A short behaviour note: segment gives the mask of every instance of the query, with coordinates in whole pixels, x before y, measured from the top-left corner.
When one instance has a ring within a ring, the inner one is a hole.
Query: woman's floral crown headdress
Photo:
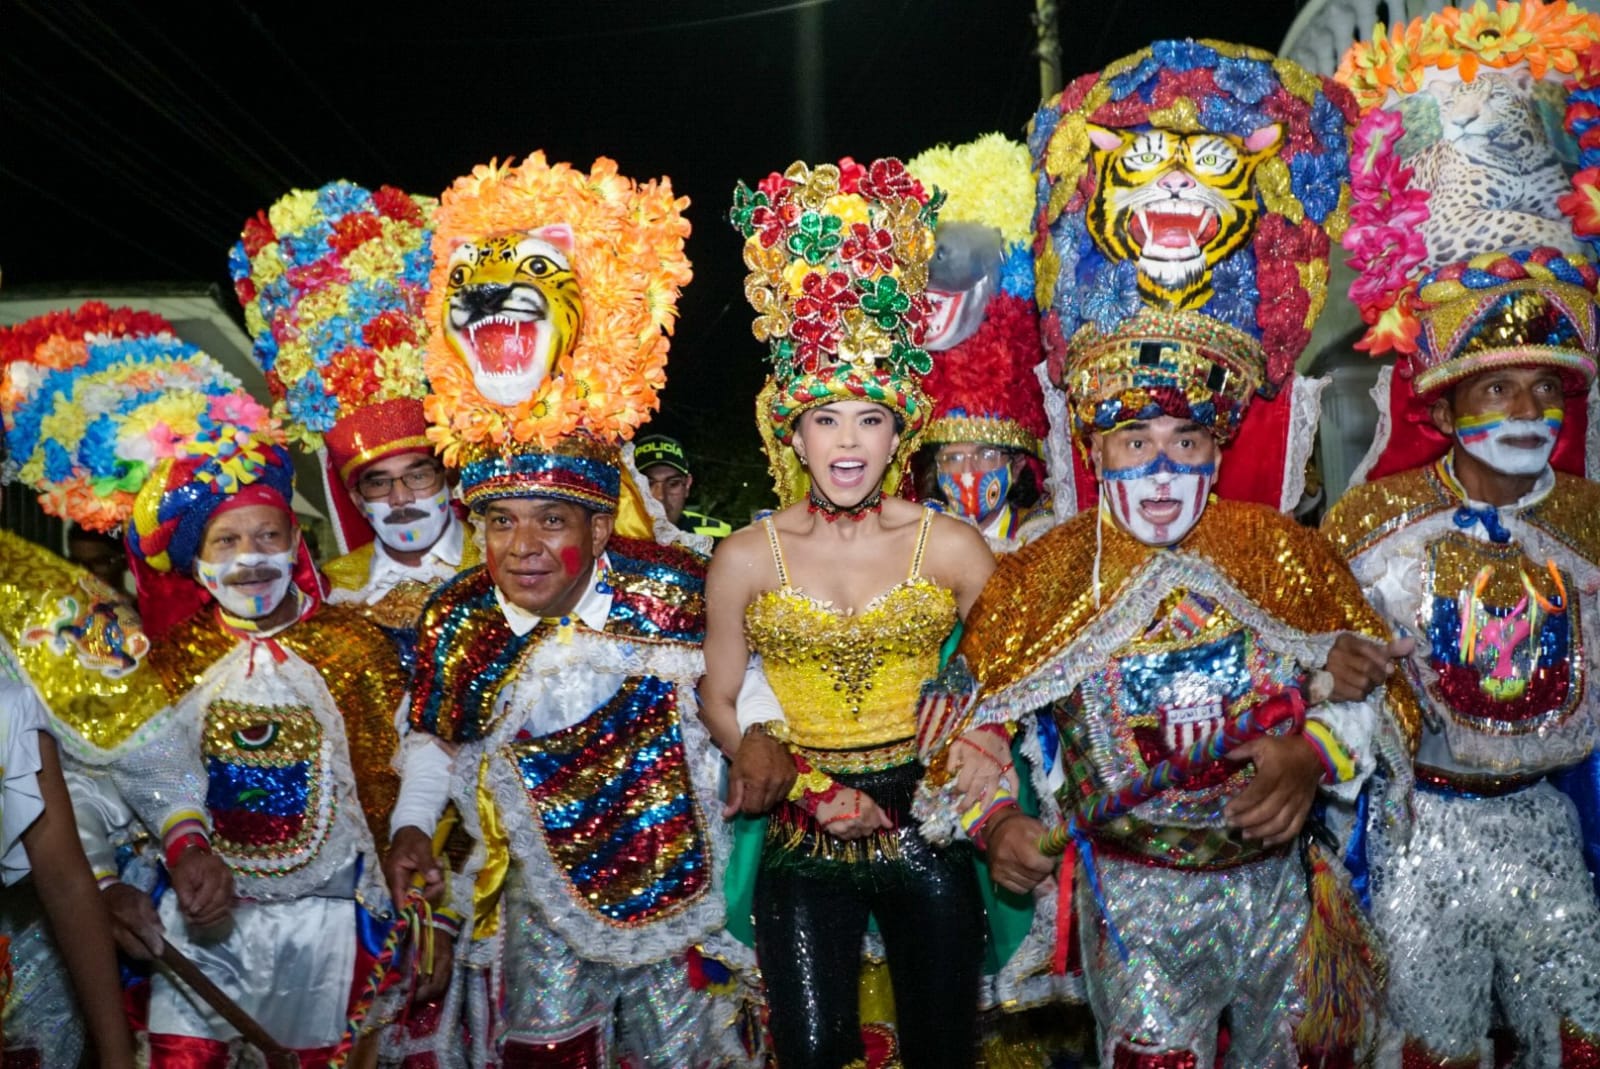
[[[864,166],[847,157],[838,164],[793,164],[781,174],[774,172],[752,189],[741,182],[736,187],[729,221],[744,238],[745,295],[756,313],[752,333],[768,345],[771,375],[758,400],[758,420],[782,502],[789,503],[805,493],[805,477],[787,448],[802,413],[833,401],[865,401],[885,405],[902,420],[900,449],[890,467],[890,490],[929,416],[929,405],[917,382],[933,365],[922,344],[930,308],[925,292],[941,193],[927,191],[896,158],[877,159]]]

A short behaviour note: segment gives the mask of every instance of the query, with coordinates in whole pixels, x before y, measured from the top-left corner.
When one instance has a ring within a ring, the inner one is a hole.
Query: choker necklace
[[[818,495],[814,487],[808,494],[808,511],[812,514],[820,514],[830,525],[842,517],[858,523],[867,515],[881,512],[883,496],[881,488],[876,489],[866,498],[852,506],[840,506]]]

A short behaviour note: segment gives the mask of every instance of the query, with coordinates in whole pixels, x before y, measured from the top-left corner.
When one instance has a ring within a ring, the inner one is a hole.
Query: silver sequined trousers
[[[1557,1069],[1560,1063],[1560,1024],[1565,1019],[1590,1036],[1600,1031],[1600,908],[1581,851],[1576,815],[1569,800],[1546,782],[1500,798],[1464,798],[1417,790],[1412,839],[1399,849],[1379,836],[1373,840],[1373,919],[1384,939],[1389,961],[1389,1019],[1383,1023],[1385,1052],[1393,1058],[1406,1037],[1416,1038],[1435,1055],[1458,1058],[1489,1050],[1485,1037],[1495,1003],[1520,1039],[1520,1069]]]
[[[1080,863],[1077,896],[1089,1000],[1100,1029],[1101,1064],[1111,1066],[1117,1045],[1154,1053],[1190,1050],[1199,1069],[1214,1069],[1218,1020],[1227,1011],[1232,1039],[1225,1065],[1231,1069],[1293,1069],[1298,1064],[1292,1032],[1303,1009],[1294,984],[1298,953],[1308,914],[1306,879],[1299,858],[1292,852],[1220,871],[1177,870],[1097,854],[1109,922],[1115,926],[1130,956],[1124,961],[1099,918]]]
[[[497,1043],[512,1039],[535,1043],[559,1041],[596,1027],[613,1064],[623,1055],[631,1064],[652,1069],[687,1069],[724,1064],[725,1035],[732,1023],[724,1006],[709,993],[691,989],[683,955],[645,966],[623,967],[586,960],[559,936],[539,922],[539,911],[524,899],[520,875],[514,872],[508,881],[507,928],[503,959],[505,995]]]

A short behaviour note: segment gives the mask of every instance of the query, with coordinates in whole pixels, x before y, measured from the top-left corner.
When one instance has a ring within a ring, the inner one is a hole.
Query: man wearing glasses
[[[1049,529],[1054,521],[1046,500],[1042,498],[1036,468],[1039,462],[1033,454],[1020,449],[977,441],[957,441],[938,444],[931,455],[934,480],[928,488],[928,496],[947,505],[954,513],[980,529],[995,551],[1011,552]]]
[[[366,535],[367,543],[328,563],[324,569],[333,586],[329,602],[353,604],[385,630],[398,646],[408,671],[415,640],[414,623],[426,598],[439,584],[478,562],[478,553],[454,507],[446,471],[421,432],[424,420],[420,401],[399,399],[360,409],[343,419],[325,437],[330,468],[343,484],[348,499],[370,534],[351,521],[348,510],[338,509],[341,541],[350,546]],[[381,421],[374,410],[392,408]]]

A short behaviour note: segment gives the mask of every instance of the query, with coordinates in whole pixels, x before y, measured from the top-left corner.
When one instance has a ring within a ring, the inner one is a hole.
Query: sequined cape
[[[408,678],[414,667],[418,621],[426,601],[443,580],[403,580],[396,583],[378,601],[369,604],[362,598],[370,579],[375,543],[370,543],[328,562],[321,569],[335,590],[351,597],[332,599],[359,612],[383,630],[395,647]],[[475,539],[468,532],[463,541],[459,572],[481,564],[482,554]]]
[[[277,642],[319,671],[342,717],[358,796],[374,843],[385,849],[389,840],[389,816],[399,792],[399,774],[390,766],[399,747],[394,717],[404,695],[406,682],[389,641],[378,628],[350,607],[322,604],[309,616],[274,636]],[[194,688],[212,665],[240,641],[219,628],[210,609],[181,624],[154,647],[148,660],[174,703]]]
[[[132,606],[118,600],[112,590],[89,572],[8,531],[0,530],[0,644],[25,674],[54,718],[56,738],[71,755],[97,764],[130,741],[139,727],[168,704],[169,697],[146,660],[151,645]]]
[[[1318,532],[1300,526],[1269,507],[1217,499],[1206,508],[1196,526],[1175,550],[1155,549],[1130,537],[1095,511],[1083,512],[1001,561],[969,615],[959,651],[981,687],[981,718],[1013,720],[1069,691],[1088,671],[1079,665],[1097,652],[1087,649],[1102,624],[1162,556],[1176,557],[1179,567],[1196,567],[1215,573],[1245,601],[1288,632],[1311,637],[1349,631],[1387,642],[1388,628],[1367,603],[1358,584]],[[1395,687],[1388,703],[1407,744],[1415,750],[1421,714],[1412,695]],[[1103,522],[1099,565],[1100,601],[1095,597],[1097,522]],[[1076,657],[1062,656],[1072,647]]]
[[[463,572],[436,591],[425,606],[419,626],[416,679],[411,706],[411,727],[453,743],[475,742],[491,732],[495,701],[502,687],[513,678],[522,659],[551,629],[543,623],[521,637],[513,633],[498,606],[492,577],[484,565]],[[604,577],[614,594],[605,632],[638,641],[700,645],[704,636],[706,558],[687,549],[614,536],[605,547],[610,566]]]
[[[1340,555],[1351,561],[1403,528],[1439,512],[1458,509],[1462,502],[1440,475],[1436,465],[1428,465],[1351,488],[1330,512],[1322,530]],[[1600,484],[1557,471],[1554,488],[1543,499],[1518,514],[1520,519],[1550,536],[1582,559],[1600,567]]]
[[[1571,765],[1592,754],[1597,736],[1596,699],[1590,679],[1600,632],[1596,629],[1594,587],[1600,580],[1600,485],[1556,471],[1551,489],[1527,506],[1496,509],[1510,542],[1479,540],[1461,529],[1462,492],[1447,469],[1449,457],[1350,490],[1328,515],[1324,530],[1361,580],[1375,588],[1375,596],[1404,627],[1418,629],[1419,647],[1406,666],[1413,688],[1431,705],[1454,764],[1492,774],[1540,772]],[[1556,630],[1572,633],[1559,643],[1548,673],[1541,670],[1519,697],[1491,698],[1472,668],[1453,664],[1460,651],[1450,633],[1459,617],[1461,596],[1473,594],[1472,573],[1486,563],[1492,570],[1500,560],[1512,566],[1479,574],[1489,598],[1507,609],[1524,593],[1518,581],[1546,587],[1553,581],[1543,573],[1546,560],[1566,576],[1562,599],[1570,593],[1572,614],[1562,611],[1555,619],[1575,620],[1561,629],[1539,626],[1541,648]],[[1419,596],[1434,599],[1412,608],[1389,583],[1408,589],[1413,582],[1396,579],[1410,568]]]

